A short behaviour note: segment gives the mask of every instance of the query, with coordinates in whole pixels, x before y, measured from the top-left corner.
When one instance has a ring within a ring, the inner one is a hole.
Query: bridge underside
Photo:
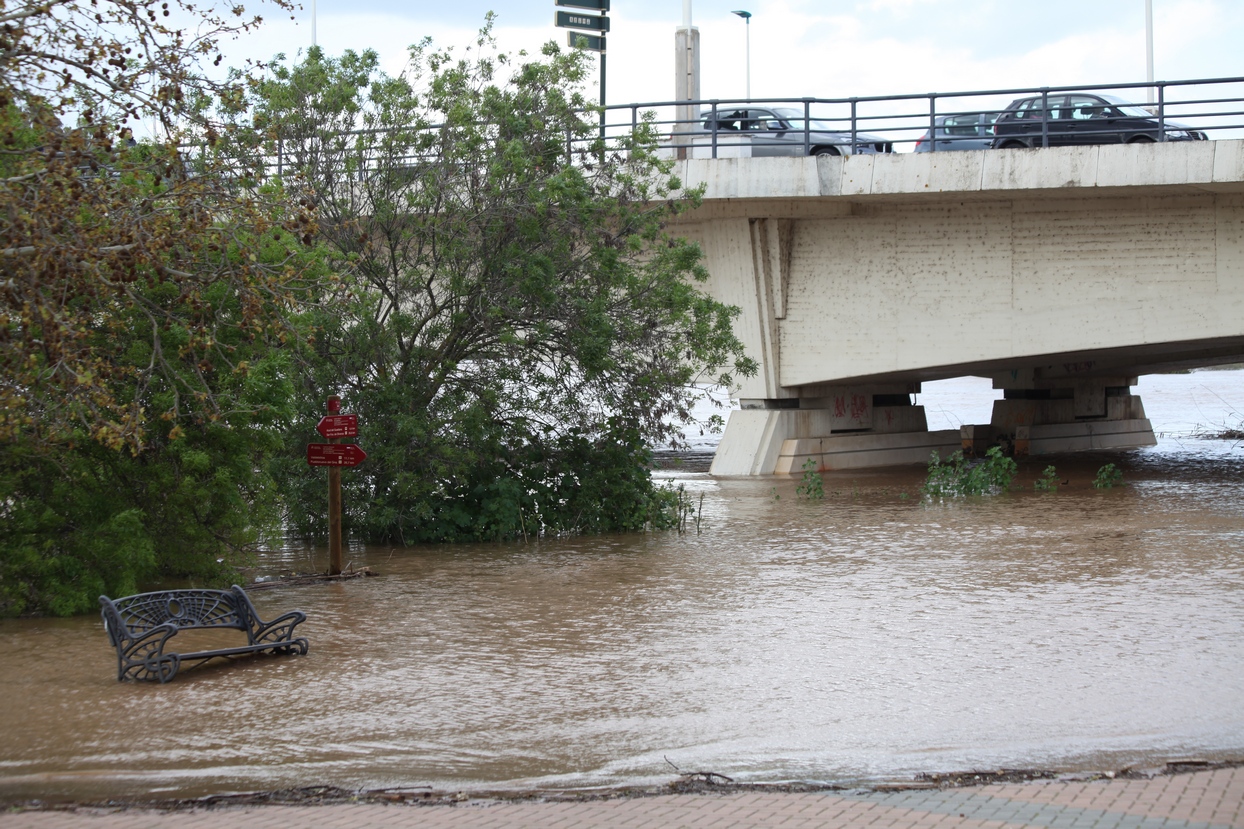
[[[685,179],[707,184],[705,203],[676,230],[700,242],[705,252],[713,296],[743,309],[736,330],[762,369],[737,392],[743,409],[732,413],[712,471],[746,475],[799,472],[809,458],[823,469],[924,462],[931,452],[978,451],[998,442],[1027,454],[1150,445],[1155,441],[1140,399],[1129,392],[1139,374],[1244,361],[1244,142],[1224,141],[1200,145],[945,153],[938,159],[919,156],[686,161]],[[988,376],[1003,393],[988,424],[967,424],[959,431],[929,432],[922,407],[911,404],[920,382],[966,375]]]

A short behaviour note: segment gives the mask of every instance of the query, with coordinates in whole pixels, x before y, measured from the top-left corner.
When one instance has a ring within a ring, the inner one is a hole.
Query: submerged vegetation
[[[1060,482],[1055,467],[1051,465],[1045,468],[1040,476],[1034,483],[1034,490],[1041,492],[1052,492],[1057,491]]]
[[[1008,490],[1019,469],[1014,460],[1003,455],[1000,447],[994,446],[989,449],[983,459],[967,460],[961,451],[956,451],[943,461],[936,452],[932,453],[928,467],[928,475],[920,490],[926,495],[932,497],[976,496],[997,494]]]
[[[1126,486],[1122,479],[1123,475],[1122,471],[1116,467],[1114,463],[1107,463],[1099,469],[1092,483],[1093,487],[1099,489],[1108,489],[1120,486]]]
[[[803,474],[801,482],[796,489],[797,497],[805,498],[811,500],[822,500],[825,496],[823,477],[818,470],[815,459],[808,458],[802,466]]]

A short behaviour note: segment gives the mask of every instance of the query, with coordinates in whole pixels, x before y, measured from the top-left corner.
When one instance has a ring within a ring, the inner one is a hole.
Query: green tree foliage
[[[314,48],[300,64],[283,63],[252,87],[247,105],[235,111],[232,151],[314,188],[322,241],[332,266],[348,276],[314,315],[314,354],[301,387],[295,436],[307,442],[328,392],[342,392],[346,409],[359,413],[367,463],[343,475],[347,528],[369,540],[415,541],[510,538],[538,533],[631,530],[675,521],[671,498],[654,489],[648,469],[653,442],[676,439],[702,382],[732,383],[732,372],[754,370],[730,328],[737,311],[710,300],[695,284],[706,277],[697,247],[662,232],[680,188],[656,153],[656,132],[648,122],[609,148],[592,141],[597,122],[580,90],[588,68],[584,54],[547,47],[539,58],[494,55],[487,26],[474,47],[461,57],[420,44],[402,76],[385,75],[372,52],[330,58]],[[294,526],[310,534],[323,526],[323,476],[309,472],[295,451],[281,472]]]
[[[276,449],[290,410],[289,362],[280,345],[293,334],[286,319],[305,294],[318,264],[303,243],[312,241],[316,220],[308,207],[288,206],[285,193],[215,164],[213,158],[186,159],[173,133],[165,143],[134,144],[127,130],[140,119],[172,125],[193,116],[188,93],[231,96],[229,89],[205,81],[196,63],[215,54],[217,39],[255,24],[233,5],[217,16],[209,3],[54,0],[5,6],[0,65],[0,420],[0,614],[87,611],[101,592],[123,594],[160,575],[214,579],[243,556],[266,509],[264,455]]]

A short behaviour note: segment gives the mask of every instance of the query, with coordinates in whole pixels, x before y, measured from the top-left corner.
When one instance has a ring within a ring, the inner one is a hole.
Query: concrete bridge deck
[[[688,186],[704,186],[703,204],[682,217],[673,230],[701,243],[711,275],[709,293],[743,310],[736,329],[762,370],[737,391],[744,411],[733,412],[712,470],[718,475],[796,472],[810,458],[822,469],[925,461],[931,451],[978,450],[997,440],[1030,453],[1147,445],[1154,440],[1140,400],[1129,392],[1140,373],[1244,360],[1244,140],[1160,144],[833,157],[698,159],[679,161],[679,174]],[[929,433],[922,409],[909,401],[922,381],[965,375],[989,376],[1004,393],[989,424],[966,424],[963,432]]]

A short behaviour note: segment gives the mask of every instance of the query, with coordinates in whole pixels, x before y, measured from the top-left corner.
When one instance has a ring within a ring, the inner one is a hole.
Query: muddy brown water
[[[1140,391],[1158,428],[1175,423],[1155,450],[1046,458],[1023,464],[1019,491],[992,498],[929,502],[918,497],[919,467],[826,475],[824,501],[800,500],[794,480],[714,479],[690,466],[661,473],[704,501],[699,531],[450,547],[351,547],[349,557],[384,574],[379,578],[254,592],[261,614],[305,609],[308,657],[271,657],[189,671],[167,686],[119,683],[99,618],[0,621],[0,798],[182,796],[324,784],[346,787],[524,788],[658,783],[686,770],[710,770],[746,781],[853,781],[978,768],[1113,769],[1181,757],[1244,758],[1244,448],[1230,441],[1196,439],[1190,434],[1244,409],[1244,371],[1163,378]],[[260,576],[325,566],[324,552],[292,546],[265,557]],[[1130,486],[1100,492],[1089,485],[1099,465],[1117,462]],[[1049,462],[1070,482],[1055,494],[1034,493],[1030,484]],[[968,405],[979,386],[952,387],[940,410]]]

